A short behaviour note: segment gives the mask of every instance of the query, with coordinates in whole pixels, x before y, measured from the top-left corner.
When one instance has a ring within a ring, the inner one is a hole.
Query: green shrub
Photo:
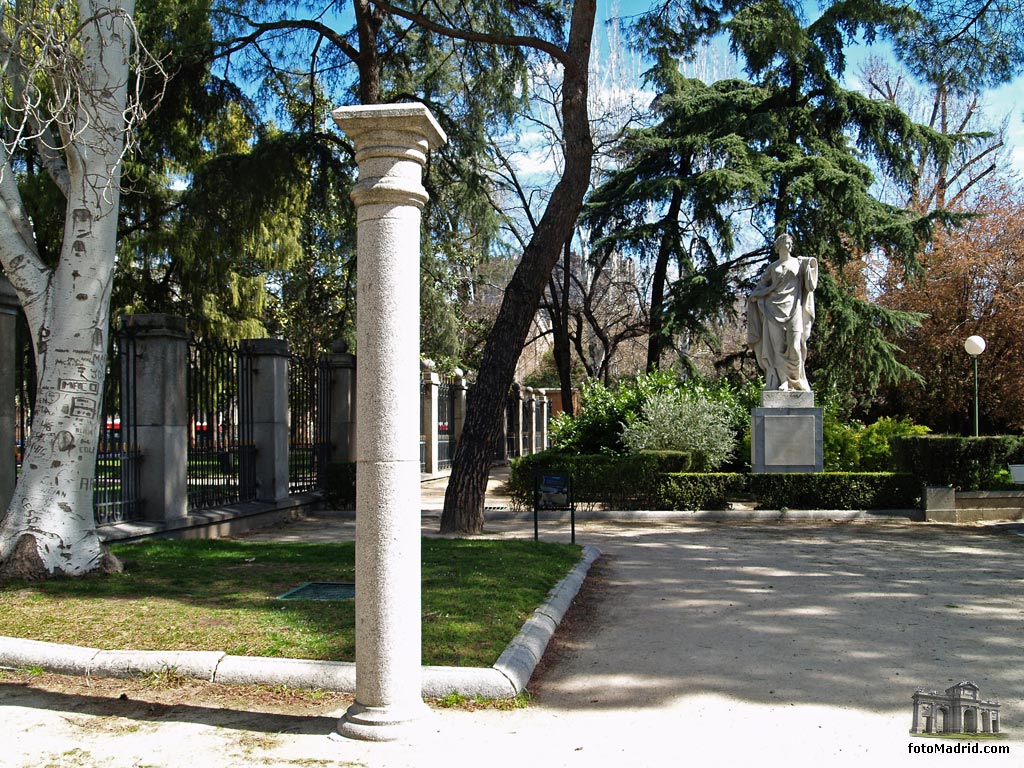
[[[989,490],[1001,487],[1000,477],[1007,464],[1024,462],[1024,439],[1014,436],[980,437],[966,437],[945,435],[895,437],[892,442],[894,459],[898,470],[915,474],[921,483],[929,485],[950,485],[966,491]]]
[[[857,422],[840,422],[834,408],[826,407],[823,422],[823,461],[825,471],[846,472],[880,472],[891,471],[895,468],[891,455],[891,442],[895,437],[928,434],[929,428],[915,424],[907,416],[899,420],[884,416],[868,426]]]
[[[325,466],[323,472],[323,484],[325,503],[332,509],[354,509],[356,498],[356,464],[352,462],[332,462]]]
[[[714,510],[727,508],[727,498],[744,492],[747,484],[747,476],[739,473],[674,473],[662,475],[659,479],[659,501],[655,508],[675,510]]]
[[[678,472],[689,467],[690,459],[686,453],[666,451],[652,451],[622,456],[603,454],[578,455],[552,449],[512,460],[508,485],[514,508],[518,510],[532,510],[535,478],[539,471],[560,469],[571,473],[574,500],[585,507],[602,504],[619,509],[654,509],[659,502],[659,477],[670,472]]]
[[[628,421],[622,431],[621,442],[632,453],[648,450],[672,450],[688,452],[693,458],[694,468],[700,470],[714,470],[732,456],[736,443],[736,436],[732,423],[732,414],[728,403],[722,400],[712,400],[704,391],[684,389],[652,393],[641,406],[640,412]]]
[[[756,474],[750,476],[750,490],[760,508],[773,509],[787,508],[806,509],[907,509],[917,506],[921,491],[921,483],[910,473],[861,473],[827,472],[815,473]]]
[[[609,388],[595,380],[585,381],[581,388],[579,412],[574,416],[560,414],[552,423],[550,433],[551,442],[554,447],[578,454],[622,453],[625,449],[621,441],[622,427],[639,412],[643,403],[655,392],[670,391],[678,387],[678,379],[669,372],[655,371],[622,381],[614,388]]]

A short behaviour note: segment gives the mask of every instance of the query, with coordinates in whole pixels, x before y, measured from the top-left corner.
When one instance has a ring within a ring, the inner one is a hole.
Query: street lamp
[[[976,437],[979,436],[978,376],[978,356],[986,350],[986,342],[983,337],[976,335],[972,335],[965,340],[964,344],[964,348],[967,353],[973,357],[974,363],[974,433]]]

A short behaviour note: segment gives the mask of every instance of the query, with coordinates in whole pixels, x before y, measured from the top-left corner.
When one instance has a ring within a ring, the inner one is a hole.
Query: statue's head
[[[784,233],[775,240],[773,248],[775,252],[782,256],[788,256],[792,251],[794,243],[793,237],[789,233]]]

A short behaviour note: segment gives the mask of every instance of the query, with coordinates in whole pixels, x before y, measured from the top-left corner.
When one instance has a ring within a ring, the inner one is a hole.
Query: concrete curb
[[[355,663],[283,658],[233,656],[220,651],[164,651],[108,650],[0,636],[0,669],[40,668],[50,672],[71,675],[126,678],[169,671],[185,677],[227,684],[285,685],[296,688],[322,689],[350,693],[355,691]],[[601,554],[598,547],[584,546],[581,558],[568,575],[552,588],[543,604],[537,608],[493,666],[489,668],[469,668],[433,666],[422,667],[422,695],[427,698],[440,698],[451,693],[492,699],[514,697],[524,689],[560,621],[581,587],[591,565]]]
[[[782,510],[742,509],[725,510],[576,510],[575,517],[577,523],[585,521],[620,522],[688,523],[697,522],[731,522],[736,523],[759,522],[840,522],[859,520],[883,521],[896,519],[924,520],[923,511],[914,509],[874,510],[808,510],[786,509]],[[508,520],[533,521],[533,511],[518,512],[507,510],[485,510],[485,520]],[[544,510],[538,516],[540,521],[569,522],[570,512],[554,510]]]

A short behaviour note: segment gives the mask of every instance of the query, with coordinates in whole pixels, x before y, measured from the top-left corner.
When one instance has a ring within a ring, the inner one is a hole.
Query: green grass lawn
[[[354,601],[281,601],[274,598],[307,581],[354,581],[354,543],[262,543],[214,540],[196,541],[154,540],[111,547],[125,565],[124,573],[112,576],[31,583],[17,581],[0,587],[0,635],[111,649],[223,650],[230,654],[354,661]],[[490,666],[548,592],[579,559],[579,546],[521,541],[423,539],[423,662],[431,665]]]

